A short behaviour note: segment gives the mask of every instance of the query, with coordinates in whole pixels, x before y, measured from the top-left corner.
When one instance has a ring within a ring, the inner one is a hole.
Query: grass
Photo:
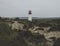
[[[7,22],[4,21],[4,20],[0,20],[0,46],[47,46],[46,42],[43,41],[42,43],[35,43],[35,42],[32,42],[33,44],[29,45],[29,40],[27,38],[25,40],[24,37],[22,37],[22,35],[19,34],[20,33],[14,30],[11,30],[11,28],[7,25]],[[36,19],[37,20],[33,19],[33,21],[31,22],[32,24],[30,24],[30,26],[35,24],[36,25],[41,23],[47,23],[47,24],[51,24],[51,25],[60,25],[60,19]],[[22,22],[28,26],[29,24],[28,23],[31,23],[25,19],[25,20],[19,20],[20,21]],[[18,21],[18,20],[17,21]],[[27,36],[27,35],[26,35]],[[31,38],[31,37],[30,38]],[[26,41],[27,41],[27,42]],[[56,42],[55,43],[56,43]]]

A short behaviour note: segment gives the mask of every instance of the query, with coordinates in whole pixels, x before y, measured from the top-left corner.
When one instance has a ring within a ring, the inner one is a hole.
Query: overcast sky
[[[60,0],[0,0],[0,16],[7,17],[27,17],[28,15],[28,11],[31,10],[32,10],[32,16],[35,17],[60,17]]]

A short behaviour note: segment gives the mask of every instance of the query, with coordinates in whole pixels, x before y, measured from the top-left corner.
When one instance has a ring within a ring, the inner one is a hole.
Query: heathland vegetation
[[[30,28],[34,28],[34,26],[43,27],[52,27],[47,31],[49,32],[53,31],[53,32],[57,31],[60,32],[60,19],[59,18],[55,19],[56,18],[52,19],[33,19],[32,23],[31,21],[30,23],[27,19],[23,19],[15,18],[16,19],[2,18],[0,16],[0,46],[60,46],[60,38],[55,39],[57,38],[55,37],[51,37],[52,41],[48,41],[45,37],[45,36],[38,33],[33,33],[30,31],[29,30]],[[20,23],[21,21],[24,25],[23,30],[19,30],[17,31],[16,29],[12,30],[11,27],[8,26],[10,25],[6,24],[10,22],[13,23],[13,21],[18,21]],[[37,30],[44,30],[42,28],[38,29],[40,28],[36,29]]]

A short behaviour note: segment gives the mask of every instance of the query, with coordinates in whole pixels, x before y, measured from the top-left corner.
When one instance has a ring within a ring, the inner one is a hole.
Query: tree
[[[19,17],[17,17],[13,20],[19,21],[20,20]]]

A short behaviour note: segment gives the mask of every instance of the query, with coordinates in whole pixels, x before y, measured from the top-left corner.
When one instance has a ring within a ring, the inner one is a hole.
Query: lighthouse
[[[28,21],[32,21],[32,13],[30,9],[28,12]]]

